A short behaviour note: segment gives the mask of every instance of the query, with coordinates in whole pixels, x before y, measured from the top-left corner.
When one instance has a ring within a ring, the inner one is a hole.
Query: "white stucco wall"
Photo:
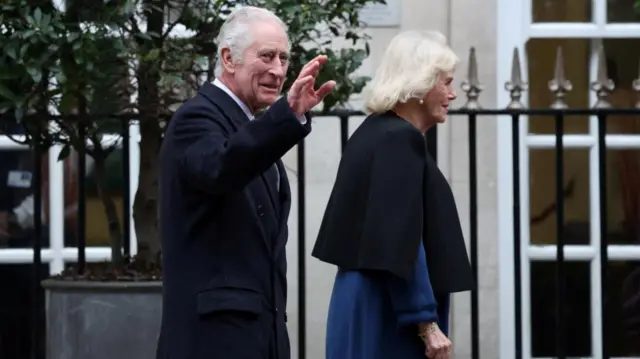
[[[372,74],[385,47],[397,31],[411,29],[435,29],[445,34],[462,61],[455,80],[457,89],[466,75],[468,51],[471,46],[476,46],[479,63],[480,81],[485,85],[480,101],[486,108],[496,105],[496,0],[489,0],[480,6],[474,0],[397,0],[401,5],[402,26],[393,28],[373,28],[368,30],[371,37],[371,55],[361,69],[362,73]],[[310,254],[333,183],[340,157],[339,122],[337,118],[315,118],[313,131],[306,140],[306,209],[307,321],[307,359],[323,359],[326,318],[335,269],[311,257]],[[481,358],[498,358],[498,270],[496,178],[496,122],[494,118],[479,118],[478,123],[478,160],[479,286],[480,340]],[[466,117],[450,117],[447,123],[439,127],[439,164],[453,188],[464,230],[468,236],[469,212],[469,189],[467,131]],[[290,179],[293,195],[293,203],[289,225],[290,232],[288,249],[289,267],[289,324],[293,358],[298,358],[298,276],[297,257],[298,245],[297,170],[297,149],[295,148],[284,157]],[[453,298],[453,326],[451,336],[456,352],[456,358],[470,358],[470,294],[456,294]],[[351,132],[361,123],[362,117],[350,121]],[[460,89],[456,107],[462,105],[466,98]],[[356,98],[353,102],[354,108],[360,108],[361,103]]]

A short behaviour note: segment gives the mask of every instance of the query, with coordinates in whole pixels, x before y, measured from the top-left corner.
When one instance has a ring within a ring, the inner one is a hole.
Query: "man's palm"
[[[307,112],[317,105],[332,91],[336,84],[335,81],[329,81],[325,83],[316,90],[314,89],[315,81],[318,75],[320,67],[327,62],[327,57],[322,54],[306,64],[302,69],[297,79],[292,85],[287,97],[289,104],[297,116],[300,116]]]

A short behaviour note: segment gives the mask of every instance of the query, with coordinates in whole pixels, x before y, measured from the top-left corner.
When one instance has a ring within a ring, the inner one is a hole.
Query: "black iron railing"
[[[610,358],[606,335],[608,306],[607,295],[607,227],[606,128],[607,118],[611,116],[640,116],[640,109],[509,109],[497,110],[475,109],[460,109],[449,112],[452,117],[465,117],[468,125],[469,167],[469,252],[473,270],[478,277],[478,219],[477,136],[476,121],[482,118],[498,121],[498,125],[511,127],[512,142],[513,208],[513,245],[515,329],[515,359],[522,358],[522,322],[521,251],[520,154],[521,140],[520,121],[524,116],[544,116],[555,122],[556,174],[556,220],[557,224],[556,297],[556,352],[558,358],[566,358],[566,340],[564,336],[568,327],[564,314],[566,310],[563,299],[566,292],[566,276],[564,251],[565,235],[563,231],[565,198],[563,194],[564,172],[563,140],[565,118],[573,116],[595,116],[598,120],[597,146],[598,150],[600,213],[600,263],[602,284],[601,300],[603,319],[602,358]],[[299,359],[306,359],[306,240],[308,235],[306,225],[306,204],[305,141],[297,145],[298,161],[298,271],[298,321]],[[40,284],[42,273],[38,270],[42,263],[41,251],[43,247],[44,228],[42,218],[35,215],[33,248],[32,319],[32,345],[35,354],[42,351],[43,305]],[[85,159],[82,148],[78,160],[78,229],[77,238],[78,258],[77,269],[82,270],[86,264],[86,212]],[[122,126],[123,184],[124,237],[123,253],[128,253],[131,230],[129,223],[131,189],[129,185],[129,126]],[[47,150],[34,142],[34,171],[33,190],[35,209],[43,206],[42,182],[42,159]],[[478,290],[471,292],[471,351],[473,359],[479,359],[479,307]],[[340,122],[341,145],[343,150],[349,136],[350,118],[363,115],[358,112],[336,112],[317,116],[334,117]],[[427,146],[432,156],[437,160],[437,128],[427,132]]]
[[[468,125],[469,177],[469,252],[473,270],[478,280],[478,211],[477,120],[496,121],[498,126],[511,129],[512,163],[498,165],[510,165],[512,170],[513,225],[514,327],[515,332],[514,354],[507,359],[520,359],[531,354],[523,352],[523,316],[522,303],[522,256],[521,189],[520,181],[521,175],[520,150],[523,145],[520,122],[529,116],[542,116],[555,123],[556,211],[556,251],[555,269],[556,303],[555,323],[549,324],[555,331],[555,358],[564,359],[568,357],[566,334],[571,323],[567,323],[565,315],[567,311],[565,303],[567,270],[564,250],[566,243],[566,234],[563,226],[565,218],[565,198],[563,194],[565,118],[575,116],[592,116],[597,118],[597,136],[599,176],[600,249],[601,284],[602,338],[593,338],[602,341],[602,359],[611,358],[611,343],[606,334],[611,316],[610,302],[605,300],[610,292],[607,282],[608,271],[607,240],[607,189],[609,185],[606,178],[607,148],[607,120],[612,116],[640,116],[640,101],[635,108],[623,109],[612,109],[606,102],[607,94],[613,90],[613,85],[606,80],[608,76],[600,70],[597,81],[591,85],[598,99],[593,108],[569,109],[564,101],[565,94],[570,88],[569,83],[564,77],[562,57],[558,56],[556,64],[555,75],[549,86],[554,98],[550,109],[525,109],[520,100],[522,92],[526,90],[526,84],[522,81],[518,53],[514,51],[512,78],[506,85],[512,99],[505,109],[481,109],[477,99],[482,88],[479,83],[474,49],[470,52],[468,75],[462,86],[468,100],[462,108],[450,111],[450,117],[465,117]],[[298,301],[298,359],[306,359],[306,258],[306,206],[305,141],[297,145],[298,175]],[[43,303],[39,296],[41,276],[37,270],[42,262],[41,254],[43,229],[42,218],[36,214],[33,250],[34,276],[32,286],[32,317],[35,324],[32,328],[32,346],[34,353],[41,352],[43,341],[39,329],[43,320],[41,315]],[[129,253],[132,229],[129,224],[131,189],[129,185],[129,122],[124,120],[121,131],[124,138],[122,143],[123,169],[123,200],[124,224],[123,253]],[[78,194],[78,269],[84,269],[86,260],[86,203],[84,179],[86,165],[83,149],[79,149]],[[476,289],[471,294],[471,358],[480,359],[479,297]],[[33,190],[36,208],[42,208],[41,173],[42,156],[46,150],[37,144],[32,147],[35,154]],[[341,145],[343,150],[349,136],[350,118],[364,114],[347,110],[314,115],[339,119]],[[432,156],[437,160],[437,128],[427,131],[427,147]],[[632,87],[640,93],[640,78]],[[603,63],[604,55],[599,53],[599,62]]]

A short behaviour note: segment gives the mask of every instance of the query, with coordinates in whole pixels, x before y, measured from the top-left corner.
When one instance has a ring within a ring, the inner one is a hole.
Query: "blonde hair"
[[[365,103],[365,110],[369,113],[383,113],[393,108],[399,103],[405,103],[413,98],[420,99],[424,97],[428,91],[432,89],[438,80],[440,73],[454,71],[459,59],[446,43],[446,38],[441,33],[434,31],[404,31],[395,36],[387,48],[380,64],[377,69],[370,86]]]

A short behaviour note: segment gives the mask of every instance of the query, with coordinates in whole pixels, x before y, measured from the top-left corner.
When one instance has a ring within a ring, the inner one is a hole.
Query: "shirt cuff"
[[[303,125],[306,125],[307,121],[307,119],[305,115],[304,114],[300,116],[298,116],[298,118],[299,122]]]

